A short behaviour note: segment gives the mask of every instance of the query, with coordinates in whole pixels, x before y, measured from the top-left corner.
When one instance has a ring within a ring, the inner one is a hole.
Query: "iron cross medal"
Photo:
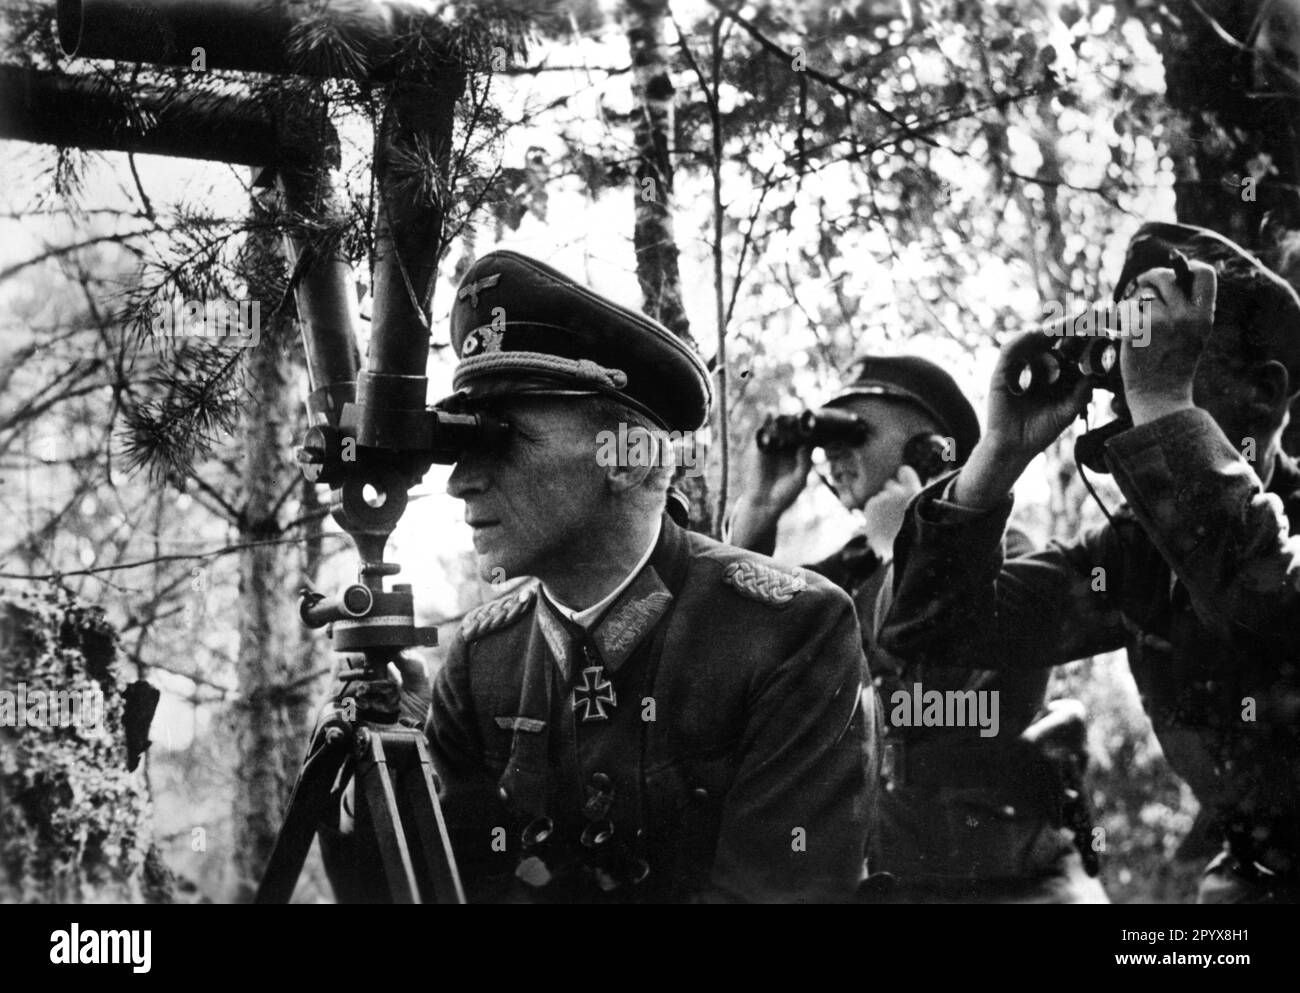
[[[575,712],[580,712],[582,722],[607,720],[609,716],[605,708],[607,704],[612,710],[617,704],[615,691],[611,682],[605,678],[602,665],[588,666],[582,670],[582,682],[574,686],[572,706]]]

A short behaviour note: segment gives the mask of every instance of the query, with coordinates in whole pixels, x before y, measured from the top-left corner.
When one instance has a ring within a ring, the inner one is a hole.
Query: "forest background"
[[[1289,279],[1297,211],[1295,106],[1300,3],[899,0],[733,3],[728,0],[583,0],[513,9],[424,4],[455,33],[465,71],[450,146],[410,167],[443,216],[438,276],[430,304],[429,402],[451,390],[447,313],[460,275],[476,257],[498,246],[526,252],[659,319],[698,347],[714,374],[720,401],[705,437],[707,473],[691,490],[697,526],[712,533],[745,484],[755,428],[768,411],[794,412],[827,397],[856,353],[919,353],[950,370],[981,412],[998,343],[1041,318],[1047,305],[1107,297],[1129,237],[1145,219],[1209,225],[1257,251]],[[297,624],[298,589],[332,590],[355,578],[355,552],[328,516],[328,492],[303,480],[293,451],[305,428],[306,372],[280,233],[295,221],[243,166],[0,140],[0,514],[0,591],[20,629],[79,625],[116,647],[105,678],[119,688],[144,679],[162,692],[145,757],[135,770],[95,771],[108,746],[74,733],[25,731],[0,765],[4,790],[30,799],[0,814],[0,899],[248,899],[264,864],[334,664],[323,638]],[[1167,769],[1120,653],[1057,669],[1050,695],[1078,697],[1089,708],[1090,790],[1106,887],[1115,901],[1186,901],[1206,852],[1190,792]],[[268,99],[290,86],[312,88],[339,134],[338,201],[328,234],[353,265],[363,357],[373,298],[375,89],[346,80],[300,82],[193,66],[174,70],[67,58],[56,45],[53,3],[9,2],[0,25],[4,65],[86,78],[129,101],[146,85],[170,99],[194,93]],[[468,531],[436,465],[417,489],[388,549],[414,590],[418,621],[439,626],[444,645],[465,611],[501,592],[476,579]],[[1102,519],[1072,460],[1072,430],[1030,468],[1017,490],[1017,519],[1039,542],[1070,536]],[[157,300],[256,299],[263,328],[257,345],[150,334]],[[816,560],[842,544],[860,524],[815,480],[783,523],[776,557],[791,564]],[[322,27],[301,41],[346,61],[347,42]],[[317,861],[311,862],[296,899],[331,899]],[[63,657],[48,638],[22,663],[31,674]],[[1105,477],[1094,482],[1110,507],[1119,494]],[[314,0],[312,11],[372,0]]]

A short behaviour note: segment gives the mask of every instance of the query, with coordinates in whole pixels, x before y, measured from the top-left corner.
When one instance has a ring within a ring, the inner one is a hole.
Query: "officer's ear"
[[[1287,368],[1276,359],[1252,364],[1249,374],[1249,397],[1250,413],[1252,420],[1258,423],[1280,424],[1284,415],[1289,409],[1292,393],[1296,384],[1291,383]]]
[[[639,426],[631,426],[626,429],[625,442],[618,446],[617,458],[604,460],[606,480],[611,492],[617,494],[640,489],[652,474],[671,471],[673,456],[671,445],[665,435]]]

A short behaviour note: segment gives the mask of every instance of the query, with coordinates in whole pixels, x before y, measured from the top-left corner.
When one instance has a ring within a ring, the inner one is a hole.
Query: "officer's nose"
[[[461,499],[483,492],[488,487],[490,478],[485,458],[481,455],[469,454],[457,461],[453,470],[448,479],[446,489],[448,494],[454,498]]]

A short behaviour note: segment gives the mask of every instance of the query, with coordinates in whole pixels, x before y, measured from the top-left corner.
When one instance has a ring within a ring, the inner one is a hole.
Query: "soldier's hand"
[[[910,465],[902,465],[896,477],[888,481],[878,494],[870,499],[864,507],[865,531],[868,545],[883,562],[892,562],[894,541],[902,525],[908,505],[913,497],[923,488],[919,476]]]
[[[1135,424],[1145,423],[1171,412],[1193,406],[1193,380],[1200,357],[1212,332],[1217,294],[1217,278],[1214,269],[1204,262],[1190,261],[1180,274],[1170,267],[1148,270],[1136,278],[1125,293],[1125,300],[1135,296],[1141,302],[1147,335],[1125,338],[1121,349],[1120,360],[1126,402]]]
[[[423,661],[415,651],[406,650],[388,664],[386,678],[340,680],[332,700],[324,708],[352,721],[364,718],[366,714],[395,715],[397,720],[412,727],[421,727],[427,716],[433,691]],[[346,670],[350,665],[360,668],[359,658],[354,656],[341,660],[341,669]],[[328,715],[323,712],[322,721]]]
[[[1002,452],[1027,463],[1048,447],[1087,406],[1091,396],[1092,384],[1086,377],[1080,377],[1067,392],[1051,388],[1031,391],[1019,396],[1014,395],[1007,386],[1008,373],[1023,366],[1028,360],[1051,348],[1056,339],[1038,331],[1027,331],[1013,338],[1002,348],[993,377],[988,404],[989,426],[986,438]]]
[[[988,403],[988,428],[958,476],[954,497],[960,503],[974,507],[989,507],[1006,496],[1029,463],[1053,441],[1087,407],[1092,391],[1091,380],[1080,376],[1068,391],[1056,389],[1036,390],[1017,396],[1007,386],[1009,374],[1052,346],[1055,339],[1037,330],[1021,333],[1003,345],[992,379]]]
[[[749,475],[754,483],[736,502],[728,527],[729,541],[736,546],[768,554],[774,551],[778,520],[793,504],[805,487],[812,468],[812,451],[807,447],[762,452],[755,445]],[[769,415],[767,424],[774,419]]]
[[[389,663],[390,674],[396,668],[399,678],[401,721],[415,727],[423,727],[427,718],[432,699],[432,687],[423,658],[416,652],[408,649],[402,653],[396,661]]]
[[[754,488],[750,496],[755,503],[768,507],[778,516],[790,508],[806,486],[812,467],[812,450],[808,447],[762,451],[755,446],[754,455],[756,462],[752,476],[754,480]],[[769,413],[765,424],[771,424],[774,419]]]

